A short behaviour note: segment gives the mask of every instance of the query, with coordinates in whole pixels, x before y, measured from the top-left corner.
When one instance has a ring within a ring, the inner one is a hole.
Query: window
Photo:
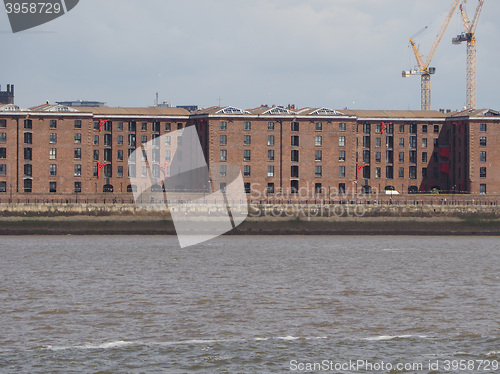
[[[322,151],[320,150],[316,150],[315,153],[315,161],[322,161]]]
[[[409,169],[409,178],[412,179],[416,179],[417,175],[417,167],[415,166],[410,166]]]
[[[299,136],[291,136],[291,145],[294,146],[299,146]]]
[[[409,154],[409,162],[412,163],[417,163],[417,151],[410,151]]]
[[[244,130],[251,130],[251,122],[247,121],[245,121],[244,124]]]
[[[177,129],[179,130],[183,129],[183,123],[177,123]]]
[[[24,182],[24,192],[29,193],[33,192],[32,191],[32,179],[25,179]]]
[[[135,147],[136,145],[136,138],[135,134],[129,134],[128,137],[128,143],[129,147]]]
[[[123,137],[124,136],[121,135],[117,136],[117,145],[123,145]]]
[[[268,145],[273,145],[275,144],[275,140],[274,135],[269,135],[268,138]]]
[[[486,194],[486,184],[480,184],[480,194]]]
[[[487,132],[487,124],[485,123],[481,123],[480,126],[480,132]]]
[[[292,150],[291,153],[291,161],[294,162],[298,162],[299,160],[299,151],[297,150]]]
[[[182,136],[178,136],[177,139],[177,145],[180,146],[182,145]]]
[[[152,131],[155,132],[160,132],[160,122],[158,121],[156,121],[152,123]]]
[[[485,137],[480,137],[480,146],[486,146],[487,144],[487,138]]]
[[[74,182],[74,192],[77,193],[81,192],[82,190],[81,182]]]
[[[123,150],[118,150],[117,153],[117,161],[123,161]]]
[[[250,193],[251,191],[251,184],[249,182],[245,182],[244,185],[245,194],[246,193]]]
[[[141,144],[144,145],[147,143],[147,136],[141,136]]]
[[[50,125],[49,125],[51,129],[53,129],[57,128],[57,120],[50,120]]]
[[[79,133],[75,133],[74,136],[74,143],[78,144],[81,143],[81,134]]]
[[[99,159],[99,150],[94,150],[93,153],[93,159],[94,161],[98,161]]]
[[[428,158],[427,153],[428,152],[422,152],[422,163],[427,163]]]
[[[339,123],[339,131],[346,131],[346,123]]]
[[[225,121],[221,121],[220,124],[220,130],[226,130],[227,128],[227,122]]]
[[[250,150],[244,150],[244,156],[243,154],[244,161],[250,161]]]
[[[128,176],[134,178],[136,177],[136,165],[134,164],[129,164],[128,167]]]
[[[417,125],[416,123],[412,123],[410,126],[410,134],[416,134],[417,132]]]
[[[268,165],[267,172],[267,176],[270,177],[274,177],[274,166],[272,165]]]
[[[293,166],[291,166],[291,178],[298,178],[299,176],[299,166],[295,165]]]
[[[364,136],[363,139],[363,147],[366,148],[370,148],[371,138],[370,136]]]
[[[5,159],[6,157],[6,148],[2,147],[1,149],[0,147],[0,159]]]
[[[268,155],[267,160],[270,161],[274,161],[275,157],[274,150],[268,150]]]
[[[404,178],[404,167],[399,167],[398,173],[398,177],[400,178]]]
[[[315,169],[315,177],[321,177],[322,175],[322,167],[320,166],[316,166]]]
[[[123,131],[123,122],[118,122],[117,127],[117,131]]]
[[[415,136],[410,136],[410,141],[409,145],[410,143],[410,148],[415,149],[417,148],[417,137]]]
[[[171,130],[171,123],[167,123],[169,122],[165,123],[165,130],[166,132],[170,132]]]
[[[381,163],[381,152],[376,152],[375,155],[375,161],[379,163],[380,161]]]
[[[393,162],[393,151],[391,150],[387,150],[386,153],[386,163],[392,164]]]
[[[368,134],[371,132],[371,125],[369,123],[365,123],[364,125],[363,123],[363,133]]]
[[[55,182],[49,182],[49,192],[53,193],[57,192],[57,183]]]
[[[93,141],[93,145],[99,145],[99,137],[98,135],[94,135]]]
[[[112,165],[108,164],[109,165],[105,165],[103,169],[105,179],[106,178],[111,178],[112,176]],[[154,167],[158,165],[154,165],[153,168],[153,173],[155,169],[156,168]],[[159,176],[160,175],[156,176],[159,177]]]
[[[368,150],[364,150],[363,153],[363,163],[368,164],[366,163],[370,163],[370,159],[371,157],[370,153],[372,153]]]
[[[345,166],[339,166],[339,177],[345,177]]]
[[[25,164],[24,167],[24,176],[31,177],[32,177],[32,165],[30,164]]]
[[[5,143],[7,140],[7,134],[2,132],[1,134],[0,132],[0,141],[1,143]]]
[[[108,162],[112,162],[112,149],[108,148],[106,149],[104,149],[104,161]],[[154,159],[153,161],[155,161]],[[153,153],[154,155],[154,152]]]
[[[141,153],[141,161],[147,161],[147,151],[143,149]]]
[[[32,159],[32,148],[24,148],[24,160],[29,161],[33,160]],[[0,148],[0,158],[2,158],[2,148]],[[4,156],[3,158],[5,158],[5,153]],[[6,149],[4,148],[3,148],[4,150]]]
[[[393,179],[393,166],[386,166],[386,179]]]
[[[381,178],[381,169],[380,167],[376,167],[375,170],[375,178]]]
[[[104,131],[107,132],[111,132],[112,130],[112,121],[106,121],[104,125]]]
[[[0,175],[5,176],[6,174],[6,164],[0,164]]]
[[[320,122],[316,122],[315,126],[315,130],[318,131],[322,131],[322,123]]]
[[[104,145],[107,146],[111,146],[112,144],[112,135],[110,134],[105,134],[104,137]]]
[[[244,177],[249,177],[251,174],[251,169],[250,165],[244,165]]]
[[[227,136],[225,135],[220,135],[220,145],[226,145],[227,143]]]
[[[399,127],[399,133],[404,133],[405,131],[405,126],[404,124],[400,124]]]
[[[142,124],[141,122],[141,131],[147,131],[147,122],[143,122]]]
[[[399,152],[399,161],[400,163],[404,163],[404,154],[406,153],[402,152]]]
[[[404,142],[405,144],[404,140],[406,139],[402,138],[399,138],[399,147],[403,148],[404,146]]]
[[[7,123],[6,119],[0,119],[0,128],[6,128]]]
[[[52,176],[56,176],[57,174],[57,165],[53,164],[49,165],[49,174]]]
[[[227,166],[225,165],[220,165],[220,176],[225,177],[227,174]]]
[[[389,123],[386,128],[386,133],[389,134],[393,134],[394,130],[394,125],[391,123]]]
[[[117,177],[123,177],[123,166],[118,166],[117,169]]]
[[[346,189],[345,184],[346,183],[339,183],[339,187],[338,190],[340,194],[345,194]]]
[[[481,153],[480,151],[480,162],[486,162],[487,158],[486,155],[487,157],[486,151],[482,151]]]
[[[267,191],[269,194],[273,194],[275,189],[274,184],[275,183],[268,183],[267,186]]]
[[[439,133],[439,125],[434,125],[434,133]]]
[[[57,143],[57,134],[55,133],[51,133],[49,139],[49,143]]]
[[[74,176],[81,176],[81,171],[82,169],[80,164],[75,164],[74,167]]]
[[[251,143],[251,136],[249,135],[244,135],[244,145],[250,145]]]
[[[56,159],[57,157],[57,149],[55,148],[50,148],[49,151],[49,159]]]
[[[227,161],[227,150],[220,150],[220,161]]]
[[[32,144],[32,134],[31,132],[27,132],[25,133],[24,134],[24,143],[27,144]]]
[[[424,124],[423,126],[422,124],[422,133],[427,133],[428,129],[428,126]]]
[[[32,129],[32,121],[31,119],[28,119],[24,120],[24,129]]]
[[[171,159],[171,152],[170,150],[166,150],[165,155],[165,161],[170,161]]]
[[[169,136],[165,136],[165,144],[166,146],[170,146],[171,144],[171,137]]]
[[[434,177],[437,177],[435,178],[439,177],[439,169],[436,167],[433,168],[433,173]]]
[[[315,146],[322,146],[322,136],[315,136]]]
[[[98,122],[94,122],[94,130],[99,130],[100,126],[100,123]]]
[[[340,162],[344,162],[346,158],[346,155],[345,150],[340,150],[339,153],[339,160]]]
[[[422,169],[422,175],[423,179],[425,177],[427,177],[427,169],[428,168],[424,167]]]
[[[82,152],[81,154],[81,148],[75,148],[74,151],[74,159],[81,159]]]
[[[387,136],[386,139],[386,147],[389,148],[393,148],[393,136]]]
[[[339,146],[345,146],[345,136],[340,136],[339,139]]]
[[[381,124],[376,124],[375,127],[375,133],[376,133],[380,134],[381,132],[382,127]]]
[[[136,130],[136,121],[130,121],[129,124],[128,128],[129,132],[135,132]]]
[[[427,138],[422,138],[422,148],[427,148]]]
[[[376,139],[375,146],[377,147],[381,147],[381,138],[376,138],[375,141]]]
[[[291,125],[291,131],[294,132],[298,132],[299,130],[299,123],[297,122],[292,122]]]
[[[274,130],[275,126],[275,123],[273,122],[268,122],[268,130]]]
[[[486,178],[486,167],[480,167],[480,178]]]

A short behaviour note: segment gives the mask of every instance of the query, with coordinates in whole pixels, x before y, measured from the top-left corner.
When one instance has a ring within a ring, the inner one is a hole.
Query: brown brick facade
[[[400,193],[429,192],[434,189],[451,192],[499,194],[500,190],[500,172],[496,164],[500,150],[495,140],[500,138],[499,113],[491,110],[450,113],[413,111],[335,111],[325,108],[305,108],[300,110],[266,106],[249,110],[233,108],[210,108],[191,114],[185,110],[173,108],[69,108],[47,104],[27,110],[14,106],[0,108],[0,194],[25,194],[49,196],[80,194],[90,196],[110,192],[116,195],[130,196],[131,185],[128,176],[128,155],[138,147],[154,138],[191,125],[195,125],[212,175],[212,182],[218,181],[231,164],[238,166],[243,176],[245,187],[254,198],[297,197],[304,199],[333,198],[342,193],[380,192],[394,189]]]

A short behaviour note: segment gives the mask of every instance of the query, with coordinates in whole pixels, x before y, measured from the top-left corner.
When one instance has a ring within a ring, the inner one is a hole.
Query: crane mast
[[[477,103],[477,92],[476,88],[477,80],[477,46],[475,32],[484,2],[484,0],[479,0],[473,20],[470,22],[468,18],[463,4],[460,5],[460,10],[464,27],[464,32],[451,40],[453,44],[460,44],[465,41],[467,42],[467,77],[466,100],[466,105],[467,109],[476,109]],[[464,0],[464,4],[468,1]]]
[[[461,0],[454,0],[452,5],[440,30],[437,35],[425,62],[424,61],[419,51],[412,38],[410,38],[410,43],[413,49],[417,61],[418,69],[409,70],[403,71],[402,76],[406,77],[410,75],[421,75],[421,110],[431,110],[431,75],[435,73],[436,69],[429,66],[443,36],[460,1]]]

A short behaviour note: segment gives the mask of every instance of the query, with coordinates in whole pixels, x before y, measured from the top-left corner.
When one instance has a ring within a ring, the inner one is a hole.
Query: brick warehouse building
[[[376,192],[394,189],[400,193],[429,192],[433,189],[449,192],[500,194],[500,174],[497,166],[500,113],[492,110],[480,110],[444,113],[439,111],[390,111],[334,110],[326,108],[262,107],[246,110],[230,107],[214,107],[192,113],[180,108],[141,108],[71,107],[47,104],[28,109],[12,104],[0,105],[0,195],[53,197],[79,194],[90,196],[106,193],[130,197],[133,188],[128,179],[128,155],[142,144],[169,132],[192,125],[196,126],[205,155],[213,173],[224,174],[228,164],[235,164],[240,167],[247,191],[258,197],[272,197],[282,193],[292,197],[325,197],[344,192]]]

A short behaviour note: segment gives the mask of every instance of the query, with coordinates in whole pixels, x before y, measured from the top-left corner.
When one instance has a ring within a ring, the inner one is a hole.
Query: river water
[[[1,237],[0,245],[0,373],[276,373],[299,372],[363,373],[500,373],[500,239],[464,237],[374,237],[282,236],[221,237],[194,247],[180,249],[175,237],[107,236],[67,236],[63,237]]]

